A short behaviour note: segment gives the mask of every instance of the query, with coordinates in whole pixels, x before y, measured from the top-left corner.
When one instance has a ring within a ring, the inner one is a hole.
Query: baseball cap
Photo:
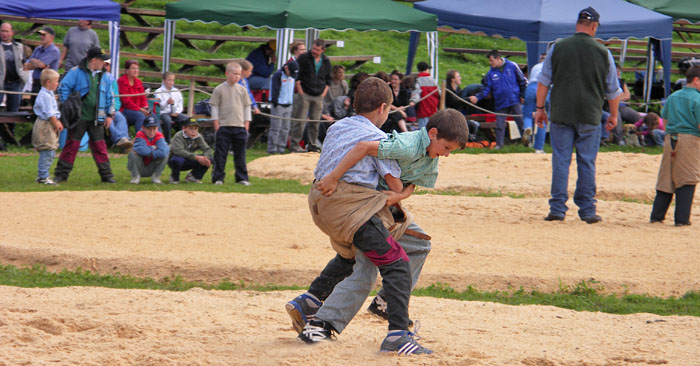
[[[290,61],[285,64],[286,65],[288,69],[291,77],[297,78],[298,70],[298,63],[295,61]]]
[[[200,125],[197,120],[198,119],[193,118],[189,118],[183,125],[183,127],[186,127],[195,126],[199,127]]]
[[[586,8],[580,11],[578,15],[578,19],[584,19],[599,22],[600,15],[599,14],[596,10],[589,6],[589,7]]]
[[[432,67],[425,62],[422,61],[418,63],[417,66],[418,71],[424,71],[430,69]]]
[[[106,60],[110,58],[110,56],[104,53],[100,47],[92,47],[88,50],[87,55],[87,59],[89,60],[95,58],[99,58],[103,60]]]
[[[37,31],[37,33],[43,34],[46,33],[50,34],[54,36],[55,36],[55,32],[54,29],[48,26],[45,27]]]
[[[147,116],[144,121],[143,127],[158,127],[158,125],[154,116],[152,115]]]
[[[270,49],[274,51],[276,50],[276,40],[269,40],[267,44]]]

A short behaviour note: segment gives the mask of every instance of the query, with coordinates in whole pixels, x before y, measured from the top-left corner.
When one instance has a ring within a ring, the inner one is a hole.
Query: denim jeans
[[[420,117],[422,118],[417,118],[417,122],[418,126],[419,129],[427,126],[427,125],[429,121],[429,117]]]
[[[578,124],[573,127],[551,122],[550,127],[550,136],[552,148],[552,173],[550,207],[550,213],[559,216],[564,216],[567,210],[569,168],[571,163],[573,148],[576,147],[576,157],[578,177],[574,194],[574,202],[579,208],[578,214],[580,218],[588,218],[596,215],[596,201],[595,164],[600,142],[600,125]]]
[[[116,144],[120,139],[125,138],[129,139],[128,131],[128,127],[127,120],[121,112],[117,111],[114,116],[113,120],[109,127],[110,136],[113,143]]]
[[[264,78],[260,76],[255,75],[251,75],[248,79],[248,83],[249,87],[251,90],[262,89],[270,89],[270,84],[271,80],[268,76],[268,78]]]
[[[41,179],[49,177],[49,170],[53,162],[55,155],[55,150],[39,150],[38,171],[37,178]]]
[[[161,130],[167,143],[170,144],[171,132],[171,128],[175,126],[175,132],[179,131],[182,125],[189,120],[188,116],[181,113],[174,117],[167,113],[160,113],[160,119],[161,123],[160,124]]]
[[[128,109],[124,109],[121,113],[123,114],[127,121],[128,125],[133,125],[135,129],[135,134],[139,132],[143,126],[144,120],[146,117],[142,112]]]
[[[6,96],[6,112],[16,112],[19,110],[22,94],[8,94],[0,93],[0,99],[1,101],[3,96]],[[4,83],[3,90],[19,92],[23,89],[23,83],[20,81],[16,81],[18,82]]]
[[[329,322],[335,330],[341,333],[363,305],[376,281],[378,269],[366,256],[359,255],[355,257],[356,262],[351,275],[336,285],[332,292],[315,315],[317,319]],[[417,282],[426,259],[431,249],[431,241],[408,235],[404,235],[398,241],[408,256],[412,280],[412,290]],[[407,228],[423,233],[425,233],[417,224],[413,223]],[[377,293],[385,299],[383,289]]]

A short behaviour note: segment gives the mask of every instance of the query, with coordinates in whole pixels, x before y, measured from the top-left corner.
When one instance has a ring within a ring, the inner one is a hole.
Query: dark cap
[[[183,127],[188,127],[195,126],[199,127],[200,125],[197,120],[198,119],[193,118],[189,118],[183,125]]]
[[[104,53],[100,47],[92,47],[88,50],[86,58],[89,60],[95,58],[99,58],[103,60],[106,60],[110,58],[110,56]]]
[[[157,123],[155,118],[153,115],[149,115],[149,116],[145,118],[143,125],[144,129],[146,127],[158,127],[158,123]]]
[[[296,79],[297,77],[299,67],[297,62],[292,60],[292,61],[287,62],[285,65],[288,69],[290,76]]]
[[[54,36],[55,36],[55,32],[54,29],[48,26],[45,27],[37,31],[37,33],[43,34],[46,33],[50,34]]]
[[[599,14],[596,10],[591,7],[587,7],[579,12],[578,17],[579,20],[584,19],[592,21],[599,22],[600,15]]]
[[[417,70],[420,71],[424,71],[432,68],[431,67],[431,66],[425,62],[422,61],[417,64]]]

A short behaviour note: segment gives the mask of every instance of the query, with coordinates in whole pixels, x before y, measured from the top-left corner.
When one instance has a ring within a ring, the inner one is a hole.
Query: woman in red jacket
[[[144,120],[150,113],[146,96],[144,95],[130,96],[120,97],[121,103],[121,108],[120,110],[127,120],[129,125],[134,125],[136,133],[141,130]],[[139,73],[139,68],[138,61],[134,60],[127,60],[125,64],[126,73],[117,80],[120,95],[135,94],[143,94],[145,91],[141,81],[138,77]]]

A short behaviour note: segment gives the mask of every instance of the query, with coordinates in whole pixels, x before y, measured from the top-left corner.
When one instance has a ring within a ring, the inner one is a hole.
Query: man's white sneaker
[[[139,184],[140,182],[140,176],[132,176],[131,180],[130,181],[131,184]]]

